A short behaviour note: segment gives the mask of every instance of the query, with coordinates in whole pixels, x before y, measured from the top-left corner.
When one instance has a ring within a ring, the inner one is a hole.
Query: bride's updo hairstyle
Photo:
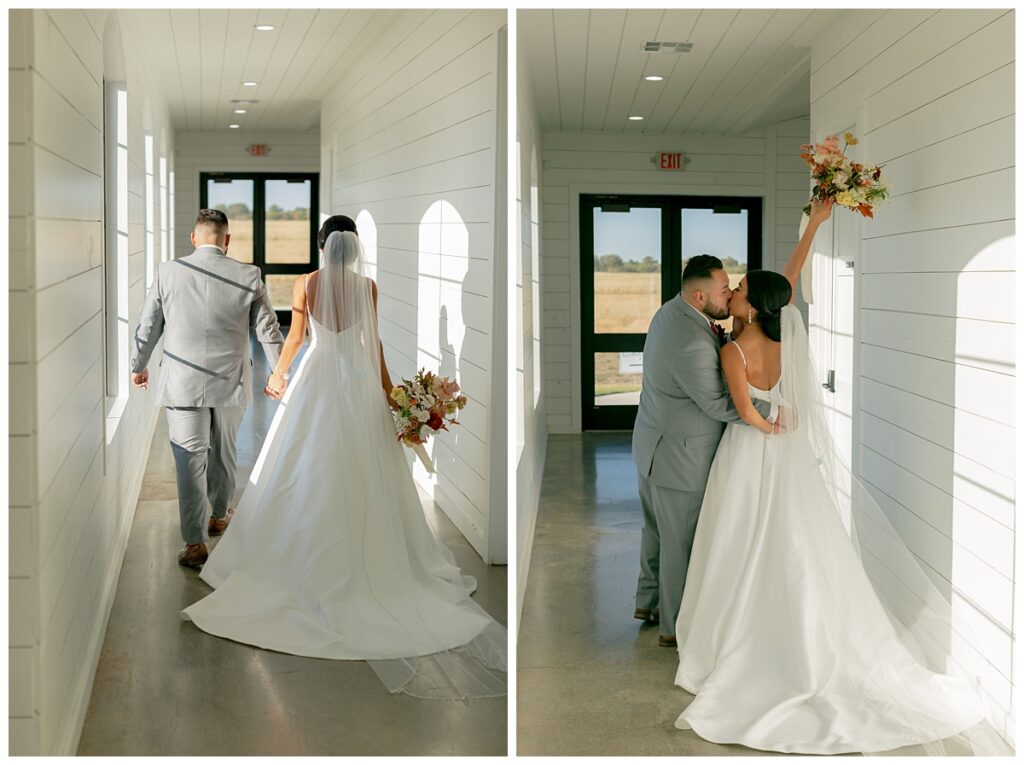
[[[788,279],[780,273],[767,270],[754,270],[746,273],[747,293],[747,301],[757,312],[755,321],[769,338],[776,342],[781,342],[781,316],[782,308],[790,303],[792,295],[792,288]]]
[[[322,250],[326,246],[326,241],[330,234],[336,231],[341,232],[349,231],[358,235],[356,224],[350,217],[343,215],[332,215],[325,220],[318,233],[318,247]]]

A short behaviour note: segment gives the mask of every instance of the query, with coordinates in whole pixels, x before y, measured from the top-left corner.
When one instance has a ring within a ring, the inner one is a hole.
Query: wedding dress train
[[[969,730],[986,718],[986,707],[973,677],[949,655],[954,628],[948,605],[939,595],[861,485],[845,476],[830,449],[807,363],[806,334],[796,308],[784,308],[783,377],[770,392],[749,386],[751,397],[787,407],[794,426],[788,434],[767,438],[753,427],[729,424],[723,436],[708,480],[676,627],[679,661],[675,683],[696,696],[678,718],[676,728],[691,728],[706,740],[780,752],[818,754],[885,751],[912,744],[932,744]]]

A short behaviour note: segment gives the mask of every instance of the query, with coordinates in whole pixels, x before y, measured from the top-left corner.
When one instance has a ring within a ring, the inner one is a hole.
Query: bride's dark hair
[[[747,300],[757,312],[755,321],[770,339],[777,342],[781,342],[781,312],[783,307],[789,304],[792,296],[792,288],[788,279],[780,273],[766,270],[754,270],[746,273],[747,287]]]

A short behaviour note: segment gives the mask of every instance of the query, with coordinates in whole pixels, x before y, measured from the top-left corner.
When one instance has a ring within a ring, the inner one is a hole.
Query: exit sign
[[[683,170],[683,158],[681,152],[660,152],[657,159],[657,168],[663,170]]]
[[[253,156],[265,156],[270,152],[270,147],[265,144],[253,144],[248,147],[248,152]]]

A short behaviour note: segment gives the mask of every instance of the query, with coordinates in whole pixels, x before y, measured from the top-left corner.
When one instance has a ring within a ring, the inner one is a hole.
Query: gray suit
[[[650,324],[644,348],[642,390],[632,441],[632,456],[638,471],[639,490],[644,521],[641,544],[641,568],[636,599],[637,608],[660,609],[660,634],[673,635],[700,509],[712,462],[727,422],[742,422],[732,401],[720,367],[718,339],[702,314],[677,295],[658,310]],[[768,416],[771,407],[765,401],[763,415]]]
[[[135,331],[135,352],[130,365],[134,373],[145,369],[159,339],[164,336],[164,348],[156,383],[156,405],[166,407],[171,444],[176,466],[182,536],[189,545],[206,540],[207,502],[214,518],[224,518],[234,493],[236,464],[235,439],[246,407],[252,403],[252,364],[248,350],[249,330],[253,329],[272,366],[278,362],[284,339],[258,268],[226,257],[218,247],[201,246],[190,256],[158,264]]]

